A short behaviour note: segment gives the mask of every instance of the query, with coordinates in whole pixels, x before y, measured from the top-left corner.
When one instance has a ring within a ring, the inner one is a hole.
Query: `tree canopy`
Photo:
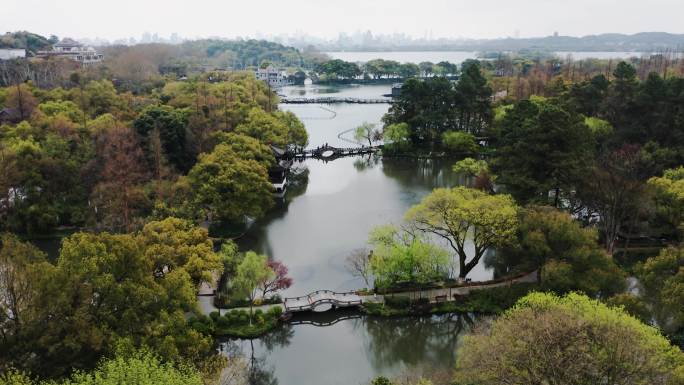
[[[501,124],[501,133],[496,142],[496,155],[492,163],[492,169],[499,177],[499,182],[518,200],[522,202],[536,201],[547,203],[549,191],[555,190],[556,194],[555,205],[559,204],[560,192],[572,189],[588,169],[592,155],[593,143],[591,134],[580,115],[548,100],[539,100],[531,101],[525,100],[517,103],[513,109],[508,110]]]
[[[593,228],[585,228],[567,213],[548,206],[533,206],[520,210],[517,232],[517,241],[501,249],[497,256],[505,261],[504,265],[517,267],[521,272],[539,270],[539,281],[542,287],[562,294],[572,291],[581,291],[593,297],[598,296],[606,298],[625,289],[625,275],[612,259],[597,243],[597,231]]]
[[[459,259],[459,277],[464,278],[479,262],[484,253],[490,248],[504,245],[513,240],[518,223],[517,216],[518,207],[509,195],[490,195],[479,190],[462,187],[457,187],[450,189],[441,188],[434,190],[417,205],[413,206],[406,214],[406,220],[419,230],[427,234],[433,234],[446,240]],[[472,242],[474,249],[473,255],[469,257],[467,242]]]
[[[564,384],[584,384],[591,383],[614,384],[675,384],[683,381],[684,369],[684,355],[654,328],[643,324],[619,309],[609,307],[600,302],[579,294],[570,294],[561,298],[551,294],[533,293],[523,298],[511,309],[485,329],[465,337],[458,351],[456,382],[460,384],[501,384],[502,380],[509,383]]]
[[[272,204],[272,186],[268,178],[267,170],[262,163],[252,159],[242,159],[226,144],[218,144],[211,153],[201,155],[198,162],[190,171],[187,178],[192,191],[190,204],[201,213],[214,220],[223,220],[237,222],[243,222],[245,216],[256,217],[261,217]]]

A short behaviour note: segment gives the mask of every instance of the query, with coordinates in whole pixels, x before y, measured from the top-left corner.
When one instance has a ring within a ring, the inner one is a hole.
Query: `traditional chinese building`
[[[70,38],[65,38],[54,45],[52,50],[48,51],[39,51],[37,55],[39,57],[45,58],[54,57],[65,57],[81,63],[85,67],[102,61],[104,56],[91,47],[86,47],[80,43]]]

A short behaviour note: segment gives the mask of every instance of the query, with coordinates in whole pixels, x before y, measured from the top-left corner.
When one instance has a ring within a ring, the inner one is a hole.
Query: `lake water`
[[[340,311],[335,315],[352,317],[329,326],[301,325],[287,325],[265,337],[254,341],[240,340],[225,341],[220,345],[225,355],[242,355],[251,362],[253,370],[252,384],[287,385],[347,385],[368,384],[371,379],[380,375],[392,378],[414,378],[422,376],[433,379],[436,385],[450,383],[452,369],[455,364],[457,343],[462,335],[479,322],[473,315],[443,315],[428,317],[381,318],[355,315],[351,312]],[[301,318],[306,321],[334,321],[328,312]]]
[[[269,215],[255,223],[239,241],[241,249],[251,249],[283,261],[289,268],[295,283],[285,295],[302,295],[318,289],[345,290],[361,288],[362,280],[353,278],[345,268],[345,259],[353,250],[366,247],[368,235],[373,227],[384,224],[400,224],[406,211],[437,187],[451,187],[462,184],[462,178],[451,170],[454,160],[442,160],[395,158],[381,158],[372,156],[342,158],[327,162],[310,159],[296,165],[293,179],[285,200],[279,202]],[[328,144],[332,146],[349,146],[354,144],[352,129],[365,121],[380,125],[382,116],[387,112],[388,104],[338,104],[326,105],[308,104],[304,105],[281,105],[282,109],[294,112],[305,124],[310,137],[309,148]],[[333,93],[340,96],[373,97],[389,92],[389,86],[346,86],[336,87],[309,85],[283,88],[280,92],[286,95],[312,96]],[[474,280],[485,280],[492,278],[492,271],[481,266],[471,273]]]
[[[345,268],[345,259],[353,250],[366,247],[368,234],[374,226],[391,223],[400,224],[407,209],[418,202],[435,187],[452,187],[463,183],[462,179],[450,169],[455,160],[426,160],[366,157],[343,158],[327,162],[310,159],[297,165],[287,195],[268,216],[256,222],[238,242],[242,250],[251,249],[283,261],[289,268],[295,284],[283,294],[287,296],[303,295],[317,289],[344,290],[357,289],[364,286],[363,281],[352,276]],[[252,341],[227,341],[221,346],[228,354],[239,354],[251,359],[254,374],[253,383],[277,384],[281,385],[362,384],[379,375],[394,377],[424,372],[447,379],[454,364],[457,338],[475,322],[472,317],[455,315],[413,318],[378,318],[362,316],[353,312],[333,312],[321,314],[312,314],[296,320],[318,324],[287,325],[263,338]],[[310,104],[306,105],[281,105],[282,109],[294,112],[305,123],[310,139],[309,148],[323,145],[350,146],[354,135],[347,131],[364,122],[379,124],[389,105],[340,104],[324,105]],[[357,97],[378,97],[389,92],[389,86],[330,86],[308,85],[299,87],[287,87],[278,91],[283,95],[312,97],[326,95]],[[471,274],[472,280],[487,280],[493,278],[493,270],[481,263]]]
[[[335,59],[339,59],[351,62],[367,62],[370,60],[381,58],[387,60],[393,60],[402,63],[418,63],[426,61],[437,63],[441,61],[447,61],[452,63],[459,64],[468,59],[476,59],[478,52],[472,51],[424,51],[416,52],[412,51],[396,52],[357,52],[350,51],[346,52],[326,52],[326,54]],[[590,58],[605,59],[627,59],[634,56],[639,57],[643,54],[636,52],[555,52],[561,58],[566,58],[569,54],[576,60],[582,60]]]

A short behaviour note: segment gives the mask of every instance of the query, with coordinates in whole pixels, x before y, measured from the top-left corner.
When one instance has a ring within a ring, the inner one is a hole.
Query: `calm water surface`
[[[345,259],[354,249],[367,247],[368,233],[374,226],[391,223],[400,224],[407,209],[418,202],[434,188],[456,186],[463,182],[451,169],[454,160],[381,159],[372,156],[343,158],[328,162],[310,159],[297,165],[285,199],[266,217],[255,223],[239,241],[242,250],[251,249],[283,261],[289,268],[295,283],[284,295],[302,295],[317,289],[346,290],[364,287],[362,280],[353,278],[344,266]],[[261,339],[250,341],[225,341],[221,346],[225,354],[238,354],[250,359],[254,373],[254,383],[289,385],[362,384],[379,375],[392,377],[424,374],[448,378],[455,361],[455,350],[459,335],[475,322],[472,317],[455,315],[413,318],[380,318],[360,316],[353,312],[331,312],[310,315],[295,319],[309,324],[288,325]],[[292,111],[305,123],[310,139],[309,148],[327,143],[334,146],[349,146],[353,133],[337,136],[365,121],[378,124],[389,105],[336,105],[281,105],[282,109]],[[309,85],[280,89],[279,93],[291,96],[335,95],[361,97],[376,97],[389,92],[389,86],[345,86],[337,87]],[[472,272],[474,281],[492,278],[493,271],[482,264]]]
[[[462,183],[461,177],[450,170],[455,160],[422,160],[361,156],[342,158],[327,162],[311,159],[297,164],[287,195],[268,216],[256,222],[239,241],[241,249],[251,249],[282,261],[289,267],[295,283],[285,295],[302,295],[318,289],[345,290],[361,288],[361,279],[354,279],[344,267],[345,259],[354,249],[367,247],[368,232],[375,226],[385,224],[400,224],[405,212],[435,188],[456,186]],[[389,105],[338,104],[326,105],[282,105],[283,109],[292,111],[302,119],[306,126],[310,139],[309,148],[327,144],[334,146],[349,146],[353,140],[353,132],[338,136],[365,121],[380,125],[380,120],[387,110]],[[388,92],[389,86],[353,86],[333,87],[308,85],[300,87],[288,87],[281,90],[282,94],[310,96],[323,93],[349,96],[370,97]],[[490,279],[493,271],[480,266],[472,274],[473,279]]]
[[[459,338],[479,321],[471,315],[441,315],[421,318],[386,318],[364,317],[343,320],[329,326],[301,325],[288,325],[258,340],[226,341],[221,344],[222,352],[229,355],[242,355],[251,362],[253,370],[253,384],[304,385],[345,385],[368,384],[371,379],[380,375],[392,378],[414,378],[422,376],[435,379],[435,383],[448,383],[456,358],[456,349]],[[318,313],[307,318],[316,320],[330,316]],[[353,314],[341,312],[337,315]]]

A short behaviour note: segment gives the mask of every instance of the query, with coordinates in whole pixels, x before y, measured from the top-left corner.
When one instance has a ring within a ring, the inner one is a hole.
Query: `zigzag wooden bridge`
[[[392,100],[388,98],[364,98],[342,97],[322,97],[318,98],[282,98],[279,103],[288,104],[338,104],[342,103],[355,104],[391,104]]]
[[[347,156],[370,154],[374,153],[380,150],[381,146],[367,146],[355,147],[339,148],[326,145],[312,149],[297,151],[294,155],[295,158],[310,158],[329,159]]]

